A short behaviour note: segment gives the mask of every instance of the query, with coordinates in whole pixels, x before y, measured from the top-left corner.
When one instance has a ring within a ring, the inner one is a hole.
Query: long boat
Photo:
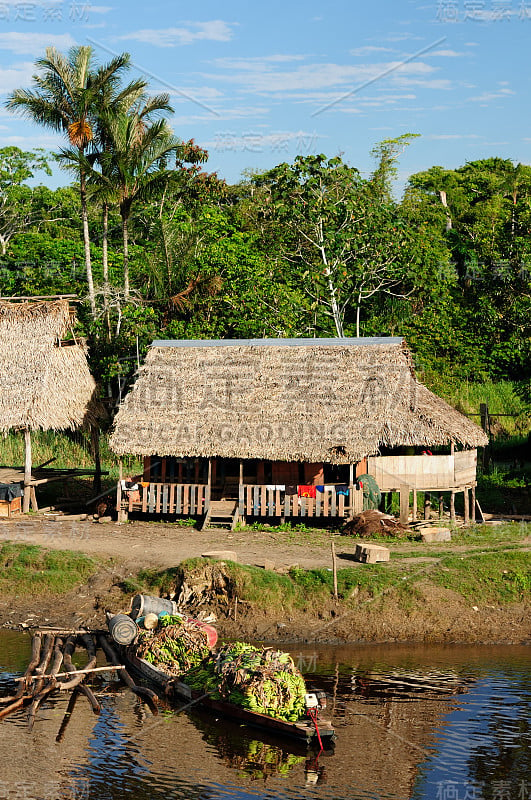
[[[269,733],[294,739],[311,744],[319,744],[324,748],[331,747],[335,739],[335,731],[330,721],[317,717],[317,708],[312,707],[307,717],[296,722],[290,722],[246,709],[229,702],[212,698],[209,694],[193,689],[188,685],[136,655],[130,647],[121,647],[121,654],[125,665],[156,687],[164,697],[183,700],[191,706],[196,705],[213,711],[220,715],[234,719],[255,729],[260,729]],[[315,698],[316,694],[310,693],[307,697]]]

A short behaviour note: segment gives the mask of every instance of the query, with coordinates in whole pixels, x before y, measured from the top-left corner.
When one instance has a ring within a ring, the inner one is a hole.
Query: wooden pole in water
[[[338,598],[337,575],[337,564],[336,560],[335,545],[333,541],[331,544],[332,559],[333,579],[333,588],[334,598],[337,602]]]
[[[30,509],[31,494],[30,490],[32,466],[32,451],[31,434],[29,429],[25,427],[24,431],[25,449],[24,472],[24,486],[23,509],[23,513],[28,513]]]

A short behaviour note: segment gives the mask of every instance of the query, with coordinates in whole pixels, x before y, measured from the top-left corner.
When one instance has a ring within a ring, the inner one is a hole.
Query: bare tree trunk
[[[23,513],[28,513],[30,509],[31,490],[30,485],[31,481],[32,463],[32,452],[31,433],[29,429],[24,428],[25,447],[24,480]]]
[[[439,195],[441,202],[446,211],[446,231],[452,230],[452,220],[449,213],[448,208],[446,191],[440,189]]]
[[[125,300],[128,301],[130,296],[129,266],[128,255],[128,223],[127,216],[123,214],[122,219],[123,247],[123,259],[124,281],[124,290]]]
[[[96,314],[96,308],[94,286],[91,260],[89,231],[86,189],[86,181],[84,172],[80,170],[80,194],[82,215],[83,233],[85,262],[89,298],[92,315],[94,318]]]
[[[361,301],[361,296],[358,296],[358,299],[356,313],[356,337],[360,339],[360,323]]]
[[[102,212],[102,257],[103,279],[103,292],[104,314],[107,331],[107,336],[109,343],[111,340],[111,331],[109,305],[109,280],[108,257],[108,213],[109,211],[107,202],[104,202]]]

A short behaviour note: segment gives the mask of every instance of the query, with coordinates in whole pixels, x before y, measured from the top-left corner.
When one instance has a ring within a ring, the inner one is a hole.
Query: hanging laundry
[[[325,486],[323,485],[316,485],[316,487],[315,487],[318,492],[323,493],[325,490]]]
[[[294,496],[298,494],[298,489],[297,485],[287,485],[285,489],[286,495],[290,496]]]
[[[316,498],[316,487],[313,485],[298,485],[298,496],[308,498]]]
[[[347,497],[349,496],[349,489],[348,485],[344,484],[343,485],[339,484],[335,486],[336,490],[336,496],[343,495]]]

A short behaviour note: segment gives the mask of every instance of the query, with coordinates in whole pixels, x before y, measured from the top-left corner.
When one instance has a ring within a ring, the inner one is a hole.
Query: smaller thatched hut
[[[76,338],[73,331],[74,315],[67,299],[27,302],[0,302],[0,432],[6,433],[11,430],[24,430],[26,445],[24,482],[27,488],[31,481],[31,431],[48,429],[59,430],[71,429],[97,422],[96,384],[89,371],[85,344]],[[26,492],[24,498],[24,510],[29,510],[30,493]]]
[[[199,341],[154,341],[134,386],[118,412],[110,446],[119,454],[136,454],[145,458],[145,489],[139,509],[161,513],[208,513],[213,502],[234,502],[240,516],[291,516],[298,515],[341,516],[360,507],[361,493],[356,490],[356,476],[376,470],[383,452],[405,446],[424,449],[443,445],[452,450],[446,459],[442,478],[438,456],[416,463],[414,474],[385,476],[400,489],[407,484],[411,488],[463,490],[465,483],[456,483],[454,445],[470,449],[487,443],[483,430],[424,387],[415,376],[411,356],[402,338],[380,339],[282,339]],[[467,460],[467,488],[475,484],[475,449]]]

